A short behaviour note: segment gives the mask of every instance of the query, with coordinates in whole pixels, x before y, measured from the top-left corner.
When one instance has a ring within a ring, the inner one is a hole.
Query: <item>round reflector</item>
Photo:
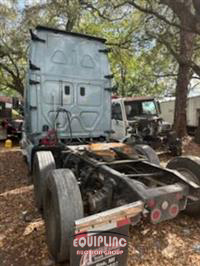
[[[169,213],[171,217],[173,217],[177,216],[177,215],[179,212],[179,208],[178,204],[172,204],[169,209]]]
[[[163,210],[166,210],[168,208],[169,204],[167,201],[164,201],[161,206]]]
[[[154,209],[151,213],[150,218],[151,216],[151,220],[154,224],[155,223],[159,221],[161,217],[161,213],[160,209],[156,209],[158,208]]]

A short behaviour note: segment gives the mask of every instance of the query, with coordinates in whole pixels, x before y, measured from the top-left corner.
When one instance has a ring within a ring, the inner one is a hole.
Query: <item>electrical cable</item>
[[[51,113],[56,113],[55,119],[54,119],[52,127],[55,129],[57,135],[57,129],[56,122],[60,113],[62,112],[66,114],[67,120],[65,121],[68,121],[70,136],[70,141],[67,143],[71,143],[73,139],[73,134],[71,125],[71,121],[70,117],[71,113],[67,110],[63,108],[59,108],[55,111],[56,110],[50,110],[48,113],[48,117],[50,114]]]

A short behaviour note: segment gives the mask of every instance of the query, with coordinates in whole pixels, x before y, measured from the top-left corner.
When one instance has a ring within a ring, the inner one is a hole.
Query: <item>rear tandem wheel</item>
[[[186,156],[182,157],[176,157],[171,160],[167,165],[167,168],[173,169],[178,171],[180,173],[187,178],[192,181],[199,185],[200,185],[200,158],[193,156]],[[196,201],[188,200],[188,204],[186,207],[185,211],[188,215],[195,216],[200,216],[200,192],[198,192],[198,194],[199,200]]]
[[[33,163],[33,177],[34,191],[35,195],[36,205],[40,211],[43,209],[43,199],[45,183],[47,177],[50,171],[56,168],[55,161],[53,155],[50,151],[40,151],[35,153]]]
[[[77,182],[76,178],[73,173],[70,169],[59,169],[51,171],[51,172],[47,180],[46,185],[44,199],[44,215],[46,231],[47,243],[50,252],[54,258],[57,262],[61,262],[66,261],[70,259],[70,238],[74,233],[74,222],[78,219],[83,218],[83,204],[81,194]]]

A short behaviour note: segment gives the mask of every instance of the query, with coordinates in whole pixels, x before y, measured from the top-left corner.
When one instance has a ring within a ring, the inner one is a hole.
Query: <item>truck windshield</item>
[[[157,111],[156,106],[154,101],[125,101],[125,109],[127,117],[127,120],[133,120],[135,116],[146,115],[157,115]]]

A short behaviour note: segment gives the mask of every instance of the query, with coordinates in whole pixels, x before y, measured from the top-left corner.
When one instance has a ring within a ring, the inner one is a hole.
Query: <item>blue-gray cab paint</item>
[[[56,127],[59,139],[67,139],[71,138],[70,125],[73,138],[83,139],[88,138],[108,137],[111,126],[111,92],[105,88],[111,88],[111,79],[104,77],[111,74],[107,54],[99,51],[106,50],[105,40],[100,38],[74,33],[69,33],[62,31],[38,26],[32,35],[29,52],[29,68],[25,91],[25,135],[34,145],[39,143],[39,140],[48,133],[44,130]],[[56,110],[60,108],[67,110],[69,116],[61,112],[56,120]]]

